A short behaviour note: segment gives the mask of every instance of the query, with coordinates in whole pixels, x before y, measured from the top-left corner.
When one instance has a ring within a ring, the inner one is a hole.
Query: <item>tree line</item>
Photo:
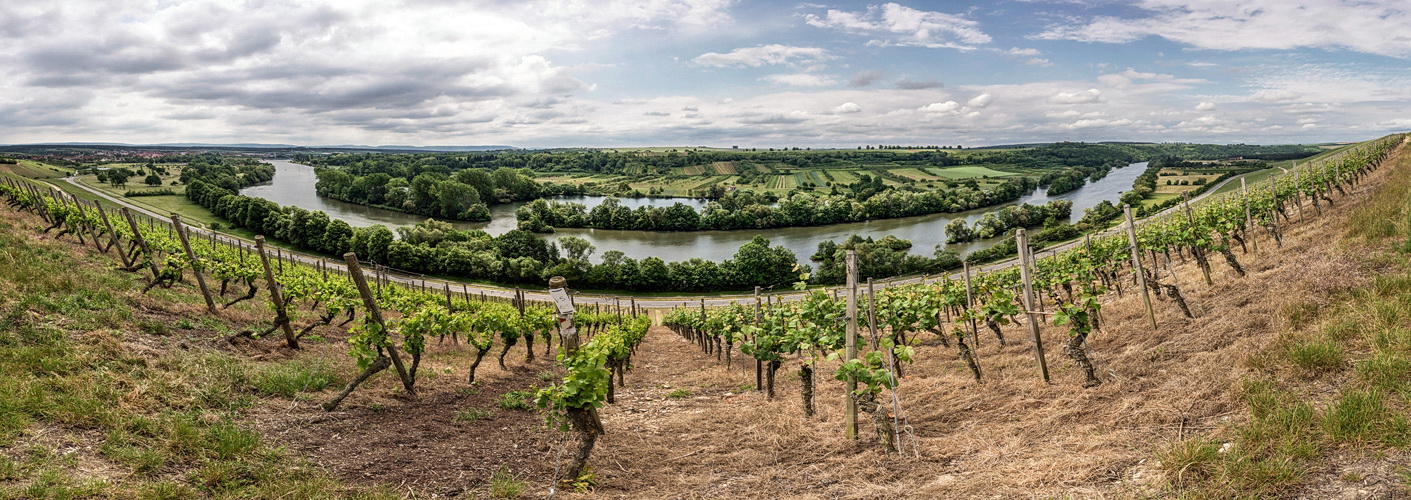
[[[987,213],[972,225],[968,225],[964,219],[955,219],[946,226],[947,244],[961,243],[1000,236],[1015,228],[1026,228],[1038,226],[1050,227],[1066,223],[1071,215],[1073,202],[1065,200],[1055,200],[1043,205],[1033,205],[1025,204],[1007,206]]]
[[[515,210],[520,228],[536,232],[551,232],[555,227],[671,231],[757,229],[834,224],[968,210],[1015,200],[1037,187],[1037,180],[1027,177],[1007,179],[991,190],[980,190],[978,186],[948,191],[924,191],[890,188],[877,188],[881,183],[868,183],[869,188],[824,195],[799,192],[768,202],[763,196],[748,192],[734,192],[697,210],[680,202],[664,207],[641,206],[631,210],[615,198],[608,198],[590,210],[583,204],[537,199]]]

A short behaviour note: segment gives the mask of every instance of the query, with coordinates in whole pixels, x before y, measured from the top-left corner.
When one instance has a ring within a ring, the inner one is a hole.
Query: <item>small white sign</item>
[[[557,307],[559,314],[573,314],[575,311],[573,304],[565,288],[555,288],[553,289],[549,289],[549,293]]]

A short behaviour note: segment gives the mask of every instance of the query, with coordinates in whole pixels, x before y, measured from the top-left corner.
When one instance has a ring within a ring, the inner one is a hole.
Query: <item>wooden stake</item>
[[[1044,351],[1035,311],[1034,304],[1029,255],[1031,251],[1028,247],[1027,235],[1024,227],[1017,230],[1016,236],[1023,290],[1023,297],[1028,326],[1035,348],[1035,352],[1043,381],[1047,384],[1050,380]]]
[[[151,250],[141,232],[135,219],[126,207],[121,207],[121,213],[128,222],[134,234],[134,238],[142,249],[150,262],[150,269],[152,273],[154,281],[159,279],[160,273],[158,260],[155,254]]]
[[[1127,221],[1127,230],[1132,257],[1133,270],[1136,275],[1138,287],[1140,288],[1144,304],[1152,331],[1156,331],[1157,325],[1154,315],[1154,312],[1142,267],[1140,257],[1140,251],[1136,235],[1134,218],[1132,214],[1130,205],[1124,205],[1124,211]]]
[[[844,362],[855,359],[858,357],[856,342],[857,332],[857,307],[858,291],[857,258],[855,250],[848,250],[846,254],[846,284],[849,292],[846,305],[846,312],[847,320],[845,342],[845,355]],[[849,439],[858,439],[857,404],[854,394],[857,389],[857,380],[853,377],[849,377],[846,383],[845,406],[845,437]]]
[[[124,267],[132,267],[132,262],[128,257],[127,252],[123,249],[122,244],[116,233],[105,210],[98,204],[98,211],[105,226],[110,235],[110,239],[112,243],[116,248],[119,255],[124,264]]]
[[[754,286],[755,312],[754,325],[757,329],[760,325],[762,320],[762,303],[760,293],[762,289],[758,286]],[[756,358],[756,364],[755,375],[756,383],[755,385],[756,391],[764,391],[762,375],[762,361]],[[755,336],[752,340],[757,340],[758,332]]]
[[[387,332],[386,325],[379,307],[366,282],[363,272],[360,267],[355,253],[349,252],[344,254],[344,259],[348,270],[362,298],[369,317],[380,327],[381,331]],[[389,341],[385,347],[396,368],[403,383],[405,389],[409,395],[415,395],[414,382],[409,375],[394,344]],[[263,237],[257,237],[257,243],[262,243]],[[265,266],[267,273],[269,269],[267,262]]]
[[[1243,205],[1246,221],[1245,227],[1249,229],[1249,236],[1250,242],[1253,247],[1256,254],[1258,254],[1259,250],[1253,227],[1252,216],[1249,204],[1248,191],[1245,177],[1240,177]]]
[[[256,244],[256,249],[260,257],[270,293],[271,301],[275,307],[277,316],[276,321],[280,324],[285,335],[286,345],[294,350],[299,348],[298,341],[293,330],[279,286],[275,278],[264,244],[265,238],[261,235],[257,235],[255,240]]]
[[[217,314],[215,304],[202,274],[203,267],[200,263],[193,251],[189,241],[187,233],[180,220],[179,215],[173,214],[171,217],[173,227],[182,244],[183,248],[188,259],[192,264],[192,269],[199,288],[207,305],[208,312],[213,315]]]

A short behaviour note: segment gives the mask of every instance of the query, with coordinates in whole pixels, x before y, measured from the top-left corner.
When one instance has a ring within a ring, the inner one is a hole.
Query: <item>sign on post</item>
[[[560,314],[572,314],[576,312],[573,304],[566,289],[562,288],[549,289],[550,296],[554,302]]]

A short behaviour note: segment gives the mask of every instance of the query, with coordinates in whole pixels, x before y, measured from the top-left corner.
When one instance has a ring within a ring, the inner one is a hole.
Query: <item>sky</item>
[[[1136,0],[1047,0],[855,2],[808,3],[717,0],[551,0],[487,1],[420,0],[6,0],[0,4],[0,142],[273,143],[308,145],[507,145],[521,147],[697,146],[852,148],[862,145],[988,145],[1068,140],[1239,143],[1265,144],[1364,140],[1411,128],[1411,5],[1403,0]]]

